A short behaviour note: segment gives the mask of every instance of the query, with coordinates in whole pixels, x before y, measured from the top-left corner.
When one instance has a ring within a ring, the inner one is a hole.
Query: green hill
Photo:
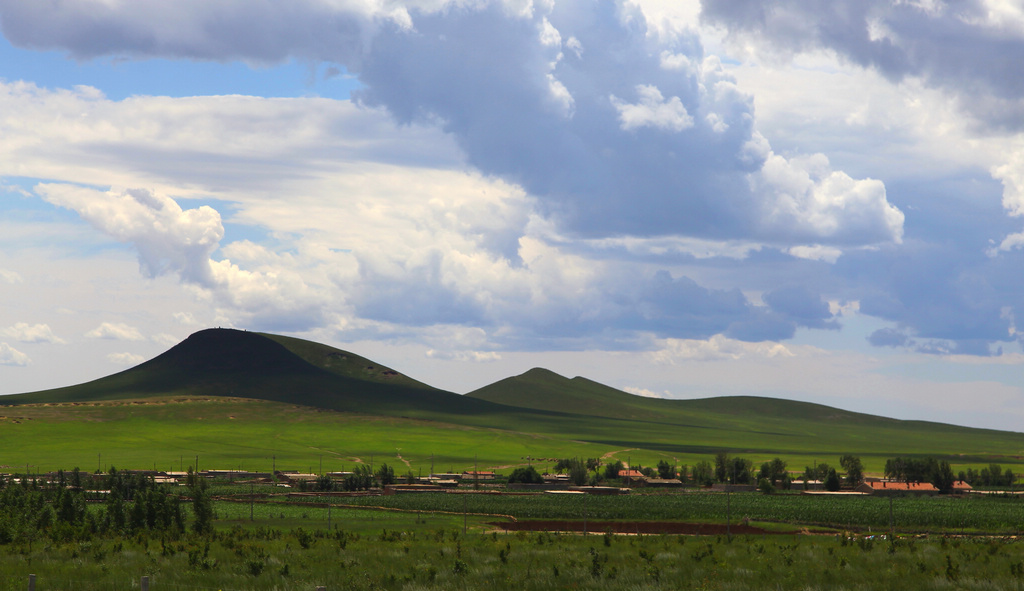
[[[0,405],[134,399],[168,396],[222,396],[274,401],[334,410],[372,414],[399,414],[436,413],[456,415],[495,411],[495,404],[467,398],[422,384],[389,368],[345,351],[299,339],[230,329],[209,329],[196,333],[158,357],[123,372],[80,385],[24,394],[0,397]]]
[[[540,368],[503,380],[464,396],[434,388],[356,354],[301,339],[228,329],[201,330],[163,354],[132,369],[85,384],[0,398],[0,466],[43,462],[43,450],[55,464],[62,454],[116,453],[133,462],[142,456],[165,462],[188,454],[205,453],[228,462],[323,454],[348,459],[377,454],[420,467],[434,454],[465,469],[476,460],[489,467],[511,467],[535,457],[555,458],[572,455],[626,459],[648,466],[662,459],[691,465],[720,451],[744,455],[756,462],[782,456],[794,468],[849,453],[863,456],[868,469],[880,469],[886,458],[898,455],[934,455],[957,465],[1020,464],[1024,453],[1024,434],[871,416],[803,402],[746,396],[688,400],[642,398],[581,377],[570,379]]]

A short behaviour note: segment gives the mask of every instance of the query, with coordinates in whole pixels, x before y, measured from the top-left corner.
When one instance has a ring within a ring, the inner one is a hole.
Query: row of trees
[[[948,461],[940,461],[932,457],[919,458],[905,457],[898,457],[887,460],[884,470],[885,476],[894,480],[910,483],[931,483],[942,493],[952,492],[954,483],[958,480],[966,482],[972,486],[995,487],[1008,487],[1013,485],[1017,478],[1010,468],[1003,470],[999,464],[992,464],[977,471],[970,467],[955,476]]]
[[[655,467],[638,467],[634,468],[645,476],[665,479],[678,478],[683,482],[700,486],[710,486],[716,482],[730,484],[767,486],[773,489],[777,487],[789,488],[792,481],[786,461],[776,458],[761,465],[760,470],[756,470],[752,460],[719,452],[712,461],[701,461],[692,466],[671,464],[662,459]],[[616,479],[624,469],[623,463],[617,460],[603,465],[597,458],[568,458],[557,460],[555,467],[556,473],[569,475],[572,482],[578,485]],[[836,491],[842,486],[844,477],[847,485],[855,486],[863,480],[863,467],[859,456],[845,455],[840,458],[840,465],[845,474],[841,478],[836,470],[825,463],[807,467],[803,476],[806,481],[820,480]],[[541,482],[542,478],[534,469],[520,468],[510,476],[509,482]]]
[[[146,531],[161,532],[176,537],[190,529],[199,534],[212,532],[213,506],[206,482],[190,471],[187,477],[188,498],[164,485],[158,485],[148,478],[112,467],[101,479],[100,485],[107,490],[101,508],[88,510],[80,472],[76,468],[69,476],[61,470],[53,483],[28,478],[16,479],[0,479],[0,545],[15,542],[30,544],[37,539],[47,538],[55,540],[88,540],[97,535],[131,535]],[[186,519],[185,503],[191,500],[192,522]]]

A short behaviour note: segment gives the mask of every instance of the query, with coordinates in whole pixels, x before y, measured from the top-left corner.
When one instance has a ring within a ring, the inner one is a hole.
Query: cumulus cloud
[[[26,323],[16,323],[16,324],[1,331],[0,334],[24,343],[51,343],[62,344],[67,342],[56,336],[48,324],[42,324],[30,325]]]
[[[22,367],[30,365],[32,360],[25,354],[15,349],[5,342],[0,342],[0,365],[11,366],[17,366]]]
[[[468,161],[481,170],[520,183],[571,234],[586,236],[625,234],[644,236],[682,234],[707,238],[749,238],[787,243],[795,236],[812,237],[819,243],[860,244],[900,240],[903,218],[888,201],[879,181],[857,181],[837,171],[796,190],[778,183],[772,173],[786,163],[753,130],[754,114],[750,97],[742,93],[714,57],[706,57],[696,36],[681,34],[665,49],[661,37],[648,35],[643,13],[615,3],[554,3],[545,17],[562,39],[576,39],[580,53],[538,42],[531,19],[513,18],[494,4],[440,13],[410,12],[414,28],[383,27],[357,71],[364,86],[357,96],[366,104],[384,106],[401,121],[438,121],[465,151]],[[551,106],[548,76],[555,77],[574,102],[572,117]],[[492,61],[474,59],[482,46]]]
[[[782,58],[796,53],[829,50],[858,65],[877,70],[894,82],[917,78],[956,97],[963,109],[988,126],[1021,130],[1024,119],[1024,81],[1019,74],[1020,59],[1024,52],[1024,29],[1020,27],[1019,8],[1012,3],[995,0],[968,0],[960,2],[892,2],[888,0],[784,0],[768,3],[757,0],[701,0],[702,18],[707,23],[724,27],[739,44],[756,45]]]
[[[173,199],[142,189],[103,192],[73,185],[48,183],[37,185],[34,190],[48,202],[74,211],[99,230],[122,242],[131,243],[138,252],[140,266],[147,276],[154,277],[167,273],[177,273],[186,281],[206,286],[210,285],[214,279],[209,257],[213,250],[217,248],[224,232],[219,213],[208,205],[184,211]]]
[[[14,2],[0,2],[3,28],[15,44],[37,48],[62,48],[81,58],[109,55],[268,62],[296,57],[342,64],[364,84],[357,98],[362,104],[382,107],[402,122],[438,126],[453,138],[474,168],[522,186],[570,232],[582,236],[682,234],[707,238],[791,242],[784,229],[823,244],[899,240],[901,222],[875,181],[856,181],[841,173],[823,178],[816,191],[784,192],[768,181],[749,186],[765,165],[768,152],[749,149],[755,139],[753,103],[712,57],[705,56],[697,34],[652,35],[642,12],[629,3],[568,1],[522,6],[497,1],[468,3],[422,2],[399,7],[389,3],[333,3],[304,0],[299,7],[267,4],[254,9],[232,2],[212,6],[188,1],[168,23],[153,17],[166,9],[147,1],[86,9],[84,5],[64,4],[39,10]],[[760,223],[765,209],[777,212],[770,224]]]
[[[650,85],[639,85],[635,89],[639,102],[635,104],[628,103],[613,95],[609,98],[618,112],[622,129],[628,131],[644,127],[659,128],[671,131],[680,132],[693,126],[693,120],[678,97],[664,98],[657,87]]]
[[[116,323],[104,322],[101,325],[85,334],[86,337],[91,338],[115,340],[138,341],[146,340],[137,328],[123,323]]]
[[[685,361],[709,361],[732,360],[747,358],[760,358],[791,357],[795,355],[790,348],[777,342],[747,342],[731,339],[721,335],[715,335],[708,339],[666,339],[659,342],[661,348],[650,355],[656,362],[672,364]]]

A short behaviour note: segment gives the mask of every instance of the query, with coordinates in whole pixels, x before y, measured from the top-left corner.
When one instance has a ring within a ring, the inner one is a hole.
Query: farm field
[[[564,535],[547,533],[463,534],[455,528],[421,532],[383,531],[361,534],[338,530],[329,531],[233,528],[207,539],[190,537],[169,541],[142,535],[133,538],[5,549],[0,566],[0,589],[25,589],[29,574],[36,574],[38,589],[74,589],[84,591],[137,588],[142,575],[149,576],[150,589],[247,591],[314,588],[320,584],[331,590],[496,589],[723,589],[875,589],[881,586],[904,589],[1019,589],[1024,575],[1024,545],[1000,538],[905,538],[826,536],[672,536]]]
[[[376,497],[337,498],[305,497],[292,502],[324,505],[328,502],[356,507],[381,507],[412,512],[442,511],[458,514],[465,510],[472,514],[489,514],[512,517],[519,520],[577,520],[676,522],[722,524],[748,522],[787,524],[795,530],[815,526],[858,532],[889,532],[891,522],[896,531],[904,533],[989,534],[1016,534],[1024,530],[1024,499],[1017,497],[902,497],[893,499],[890,523],[890,499],[869,496],[813,496],[790,494],[739,493],[728,495],[721,493],[692,492],[680,494],[632,494],[624,496],[576,495],[533,495],[511,496],[476,494],[438,494],[426,493]]]

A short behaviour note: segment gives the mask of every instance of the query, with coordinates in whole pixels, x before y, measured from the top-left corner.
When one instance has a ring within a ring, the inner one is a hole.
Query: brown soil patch
[[[624,521],[588,521],[586,528],[589,533],[603,533],[608,531],[626,534],[671,534],[694,535],[725,535],[729,533],[736,535],[792,534],[794,532],[785,532],[771,531],[747,525],[735,524],[727,529],[727,525],[670,522]],[[553,520],[523,520],[514,522],[494,522],[489,524],[497,528],[510,531],[548,531],[583,532],[584,526],[583,521]]]

